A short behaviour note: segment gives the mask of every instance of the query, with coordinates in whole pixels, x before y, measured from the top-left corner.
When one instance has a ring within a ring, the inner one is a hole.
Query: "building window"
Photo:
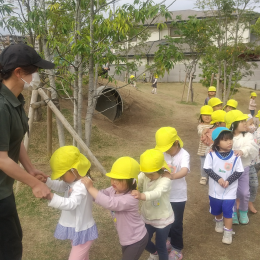
[[[170,29],[170,37],[180,37],[181,35],[176,32],[177,30],[177,28],[175,27],[171,28]]]

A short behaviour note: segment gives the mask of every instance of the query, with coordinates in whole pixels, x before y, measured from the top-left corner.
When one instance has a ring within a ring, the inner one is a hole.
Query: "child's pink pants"
[[[78,245],[76,246],[72,246],[72,247],[69,258],[68,260],[89,260],[89,251],[91,246],[93,242],[93,239],[92,241],[88,241],[84,244]]]

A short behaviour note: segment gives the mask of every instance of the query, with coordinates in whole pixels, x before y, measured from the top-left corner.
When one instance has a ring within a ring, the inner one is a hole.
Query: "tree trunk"
[[[221,97],[220,82],[221,68],[221,64],[220,62],[218,67],[217,82],[217,86],[216,97],[221,98],[219,99],[223,99]]]
[[[94,28],[93,24],[94,16],[94,0],[90,0],[90,46],[89,67],[89,74],[88,95],[88,104],[85,122],[85,141],[87,146],[89,147],[90,143],[91,134],[92,128],[92,120],[95,108],[95,103],[94,92],[95,94],[94,87]]]
[[[226,61],[224,61],[224,86],[223,90],[224,88],[223,95],[223,103],[226,104],[227,98],[227,94],[226,96],[227,92],[226,83],[227,79],[226,70]]]
[[[81,122],[82,116],[82,106],[83,98],[82,94],[83,82],[83,72],[82,57],[81,59],[81,63],[79,67],[78,78],[78,133],[81,139],[82,137],[82,120]]]

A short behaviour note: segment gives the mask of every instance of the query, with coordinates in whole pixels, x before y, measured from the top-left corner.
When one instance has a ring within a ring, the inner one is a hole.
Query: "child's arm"
[[[137,191],[132,191],[132,196],[133,196],[138,199],[147,201],[157,199],[161,197],[163,193],[168,192],[171,188],[171,180],[168,178],[164,177],[160,179],[160,181],[154,190],[150,191],[148,191],[141,193]]]
[[[242,155],[241,152],[239,155],[246,158],[246,157],[250,156],[253,160],[254,159],[258,156],[259,152],[259,148],[257,144],[255,142],[252,134],[250,133],[246,133],[244,137],[245,139],[243,147],[240,148],[240,151],[242,151]],[[235,152],[237,152],[236,150]]]
[[[79,182],[74,185],[73,190],[69,198],[65,198],[52,193],[52,197],[50,202],[47,205],[61,210],[68,210],[66,211],[74,210],[77,206],[81,204],[82,200],[87,194],[87,192],[84,186]]]
[[[240,178],[240,176],[244,173],[242,172],[235,172],[230,176],[229,176],[225,182],[224,188],[226,188],[238,179]]]
[[[172,174],[170,174],[171,180],[180,179],[184,177],[188,174],[189,170],[187,167],[182,167],[180,171]]]
[[[46,184],[51,190],[61,193],[61,192],[65,192],[69,185],[66,182],[57,180],[52,180],[49,178],[47,178]]]

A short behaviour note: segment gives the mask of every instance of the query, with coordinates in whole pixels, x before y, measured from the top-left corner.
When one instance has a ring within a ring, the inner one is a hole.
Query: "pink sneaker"
[[[172,250],[172,246],[169,240],[167,240],[166,245],[166,247],[169,254]]]
[[[169,256],[168,260],[180,260],[184,257],[183,256],[181,252],[180,253],[174,250],[173,249],[169,255]]]

